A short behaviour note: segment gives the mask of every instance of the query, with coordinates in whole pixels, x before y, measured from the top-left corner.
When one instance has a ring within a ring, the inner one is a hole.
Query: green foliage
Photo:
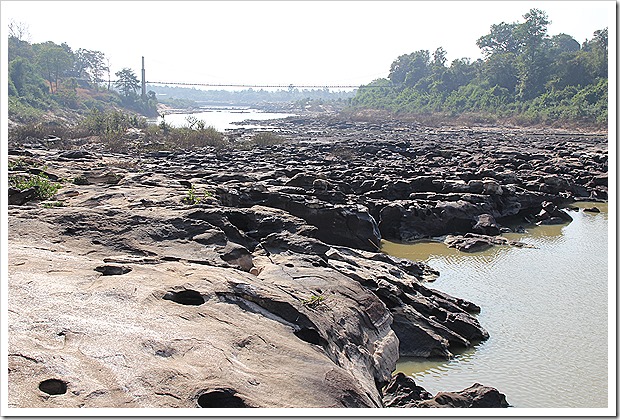
[[[131,95],[135,95],[140,86],[140,83],[137,77],[131,69],[127,68],[123,68],[123,69],[115,73],[117,80],[115,83],[115,85],[125,97],[130,97]]]
[[[164,134],[164,138],[165,142],[172,145],[176,148],[183,148],[188,149],[206,147],[206,146],[223,147],[225,143],[224,135],[211,126],[207,127],[205,123],[190,116],[189,121],[191,121],[190,125],[185,127],[173,128],[163,121],[160,123],[160,127]]]
[[[9,160],[7,166],[8,170],[11,171],[17,170],[26,166],[26,162],[23,159],[19,158],[15,160]]]
[[[73,53],[68,45],[64,43],[59,46],[51,41],[33,45],[33,50],[35,54],[36,63],[41,75],[49,82],[49,88],[51,93],[55,93],[58,89],[59,80],[63,74],[73,66]]]
[[[326,297],[322,295],[317,295],[313,294],[309,298],[302,301],[302,304],[306,306],[311,308],[315,308],[325,301]]]
[[[213,196],[211,192],[207,191],[204,191],[202,197],[199,197],[193,185],[188,191],[186,195],[182,200],[182,202],[186,204],[193,205],[198,204],[208,198]]]
[[[32,44],[11,35],[8,44],[8,71],[9,119],[23,123],[35,122],[45,112],[59,113],[66,109],[70,109],[82,114],[94,109],[101,111],[122,107],[149,116],[156,116],[157,102],[155,93],[151,92],[144,98],[138,97],[135,93],[138,87],[137,79],[130,69],[123,69],[120,73],[118,86],[123,95],[111,90],[101,90],[102,75],[107,71],[109,77],[109,66],[103,53],[99,51],[80,49],[74,52],[65,42],[59,45],[50,41],[42,43]],[[23,30],[14,25],[13,32],[21,34]]]
[[[286,140],[283,137],[275,133],[268,131],[261,131],[263,132],[258,132],[254,134],[250,143],[257,146],[269,146],[282,143]]]
[[[431,55],[426,49],[399,56],[392,64],[387,79],[378,79],[359,89],[351,102],[352,108],[384,110],[394,113],[420,115],[440,114],[456,116],[465,115],[483,115],[487,118],[512,118],[522,123],[579,122],[585,124],[605,124],[607,120],[607,91],[608,29],[595,31],[593,39],[581,45],[566,33],[548,37],[547,28],[550,22],[546,12],[532,8],[524,17],[524,22],[502,23],[491,25],[489,33],[479,38],[477,44],[483,51],[485,58],[471,63],[469,59],[459,59],[446,66],[445,51],[440,47]]]
[[[34,187],[36,192],[36,199],[41,200],[46,200],[55,195],[57,191],[61,188],[61,184],[50,181],[48,177],[42,173],[41,174],[28,176],[20,175],[9,177],[9,185],[17,189],[22,190]]]
[[[145,128],[147,123],[145,119],[132,114],[128,114],[120,111],[107,111],[101,112],[95,109],[84,119],[80,122],[80,127],[91,135],[98,135],[109,139],[115,137],[120,137],[130,128]]]
[[[43,116],[44,112],[43,110],[34,107],[14,96],[8,96],[8,112],[11,117],[16,121],[24,123],[33,123],[39,120]]]
[[[59,201],[51,201],[47,202],[41,203],[44,208],[51,208],[60,207],[64,207],[67,205],[63,202]]]
[[[109,71],[109,68],[106,64],[105,54],[104,56],[103,52],[79,48],[75,53],[74,72],[78,77],[82,77],[93,83],[97,86],[98,81],[103,77],[104,72]]]

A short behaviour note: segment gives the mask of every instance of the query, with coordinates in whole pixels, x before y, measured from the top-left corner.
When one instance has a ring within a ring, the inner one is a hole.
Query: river
[[[496,388],[505,395],[512,406],[525,408],[572,407],[608,407],[608,302],[609,298],[608,279],[608,220],[607,203],[579,203],[580,211],[569,211],[574,220],[568,225],[532,227],[525,234],[508,234],[504,236],[534,245],[536,249],[499,247],[473,254],[465,254],[438,243],[424,243],[401,245],[385,242],[382,250],[391,255],[425,262],[442,273],[439,278],[428,286],[471,301],[482,307],[478,320],[490,334],[490,338],[448,361],[435,360],[400,359],[396,370],[414,377],[417,384],[432,392],[461,390],[477,382]],[[583,208],[594,206],[600,209],[600,213],[583,212]]]
[[[167,114],[164,118],[166,122],[174,127],[188,126],[187,117],[190,115],[205,122],[207,126],[211,126],[220,131],[238,128],[259,128],[266,129],[269,127],[249,124],[238,124],[245,120],[267,120],[284,118],[295,114],[284,113],[264,112],[254,108],[234,106],[210,106],[199,112],[187,113],[175,113]],[[161,115],[156,122],[159,124],[162,120]]]

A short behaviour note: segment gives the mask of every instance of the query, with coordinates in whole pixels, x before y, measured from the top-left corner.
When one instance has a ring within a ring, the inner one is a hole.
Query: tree
[[[608,77],[608,28],[595,31],[593,39],[589,41],[584,42],[583,50],[585,50],[588,54],[588,65],[589,69],[592,73],[594,78],[603,77]]]
[[[483,50],[483,52],[487,57],[493,54],[499,54],[510,53],[517,54],[520,50],[521,46],[521,42],[516,35],[516,29],[519,24],[517,23],[503,23],[490,25],[490,33],[479,38],[476,43],[479,48]]]
[[[140,87],[140,83],[137,77],[131,69],[127,68],[124,68],[114,74],[117,76],[117,82],[116,80],[115,85],[121,92],[126,98],[131,96],[135,96],[137,91]]]
[[[516,54],[512,53],[505,53],[501,54],[494,54],[485,61],[482,66],[482,78],[487,81],[490,86],[499,86],[514,94],[518,82],[518,78],[516,62]]]
[[[107,89],[109,92],[111,85],[111,67],[109,58],[106,57],[106,63],[104,71],[107,72],[108,79],[107,84]]]
[[[526,20],[522,23],[517,22],[509,24],[503,23],[496,25],[491,25],[490,33],[478,39],[477,44],[489,60],[497,55],[501,56],[502,60],[494,60],[496,64],[503,64],[514,63],[518,80],[516,86],[517,95],[521,99],[531,99],[542,92],[548,79],[550,63],[548,46],[550,42],[547,33],[547,28],[550,22],[546,13],[539,9],[531,9],[522,17]],[[508,87],[508,80],[504,80],[500,86]],[[493,70],[498,70],[498,66],[492,66]]]
[[[458,89],[460,86],[464,86],[471,82],[477,76],[477,71],[478,63],[472,64],[468,58],[462,58],[453,60],[444,77],[445,83],[445,90],[448,92]]]
[[[536,97],[544,91],[545,84],[548,79],[550,65],[548,43],[549,45],[549,39],[547,35],[547,26],[551,23],[546,13],[539,9],[532,9],[524,15],[525,22],[518,25],[515,29],[515,33],[517,37],[521,42],[521,50],[517,57],[517,65],[519,81],[517,88],[518,98],[527,100]]]
[[[388,78],[396,85],[414,86],[419,80],[425,77],[429,74],[430,54],[428,50],[420,50],[407,55],[402,55],[392,63]]]
[[[31,62],[34,62],[34,52],[31,44],[26,41],[19,39],[15,37],[9,37],[8,42],[8,62],[10,62],[16,58],[21,57]]]
[[[603,123],[607,118],[608,30],[604,29],[596,31],[592,39],[585,42],[582,47],[571,35],[561,34],[550,37],[547,29],[550,21],[546,13],[538,9],[530,9],[523,17],[524,21],[491,25],[490,32],[477,40],[477,45],[484,51],[484,58],[471,63],[468,59],[454,60],[448,68],[445,64],[445,51],[440,47],[431,55],[425,50],[399,56],[390,66],[389,79],[378,79],[365,89],[360,89],[351,101],[352,106],[384,109],[396,112],[422,113],[439,111],[454,114],[462,112],[480,112],[499,115],[524,117],[524,121],[547,121],[577,117]]]
[[[75,53],[75,61],[74,68],[77,77],[83,77],[93,83],[97,86],[97,83],[101,81],[104,73],[107,69],[105,62],[105,54],[99,51],[83,49],[78,49]]]
[[[58,45],[50,41],[32,46],[35,53],[37,63],[42,75],[49,83],[51,93],[55,93],[58,88],[58,81],[65,71],[69,70],[73,65],[73,55],[71,50],[66,43]]]
[[[562,33],[552,36],[550,40],[552,51],[553,49],[554,54],[573,53],[579,51],[581,47],[579,43],[572,36]]]
[[[30,37],[29,28],[28,30],[28,25],[22,22],[17,22],[11,18],[8,25],[9,34],[9,38],[14,38],[21,41],[29,41]]]
[[[447,60],[446,58],[447,52],[442,48],[444,47],[438,47],[433,54],[433,59],[431,64],[433,68],[444,68]]]
[[[515,28],[515,36],[519,39],[521,46],[521,52],[530,55],[538,52],[547,38],[547,27],[551,22],[545,12],[539,9],[532,9],[523,16],[526,21]]]
[[[400,55],[396,60],[392,62],[388,78],[395,84],[398,85],[403,84],[410,66],[411,59],[410,55]]]

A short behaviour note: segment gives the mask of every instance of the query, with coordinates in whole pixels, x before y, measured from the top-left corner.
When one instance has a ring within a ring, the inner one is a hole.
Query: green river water
[[[483,309],[477,318],[490,335],[489,339],[457,355],[451,360],[421,360],[401,358],[396,369],[413,376],[417,384],[432,392],[461,390],[476,382],[497,388],[513,407],[534,408],[559,407],[608,407],[608,326],[609,297],[608,276],[608,209],[606,203],[579,203],[580,211],[568,211],[574,220],[566,225],[531,227],[523,234],[504,234],[509,238],[532,244],[537,248],[495,247],[483,252],[468,254],[451,249],[440,243],[420,243],[405,245],[384,242],[382,251],[395,256],[425,262],[441,272],[440,277],[428,286],[475,303]],[[583,212],[584,207],[599,207],[600,213]]]

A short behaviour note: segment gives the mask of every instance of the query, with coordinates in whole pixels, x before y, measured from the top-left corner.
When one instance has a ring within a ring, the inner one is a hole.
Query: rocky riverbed
[[[478,384],[458,393],[432,396],[403,376],[391,377],[399,356],[448,357],[489,336],[474,316],[481,309],[473,303],[433,290],[426,282],[439,274],[427,265],[381,254],[381,239],[402,242],[443,236],[450,245],[469,252],[485,246],[519,246],[500,237],[515,223],[558,223],[569,217],[561,208],[578,199],[599,200],[607,199],[607,140],[606,135],[490,129],[436,129],[398,121],[367,123],[331,117],[327,118],[290,118],[276,123],[286,142],[244,148],[245,130],[232,131],[227,135],[240,147],[127,154],[108,153],[90,142],[65,151],[34,140],[29,147],[9,144],[10,176],[44,174],[63,186],[47,203],[33,200],[35,190],[9,190],[8,399],[10,407],[356,407],[507,406],[502,394]]]

